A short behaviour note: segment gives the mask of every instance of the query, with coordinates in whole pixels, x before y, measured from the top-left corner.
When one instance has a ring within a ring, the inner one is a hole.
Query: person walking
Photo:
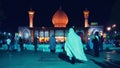
[[[37,49],[38,39],[35,35],[34,40],[34,50],[37,51]]]
[[[25,50],[24,49],[23,44],[23,40],[20,36],[19,41],[21,51]]]
[[[103,45],[104,39],[102,35],[100,38],[100,51],[103,51]]]
[[[8,51],[12,50],[11,49],[11,39],[9,37],[6,39],[6,43],[8,47]]]
[[[93,44],[94,54],[95,57],[99,57],[99,51],[100,43],[100,39],[99,32],[95,32],[94,36],[92,40]]]
[[[50,38],[50,45],[49,49],[50,47],[50,52],[55,53],[56,47],[56,40],[55,35],[52,35]]]
[[[2,47],[3,41],[1,35],[0,38],[0,47]]]
[[[73,28],[70,28],[69,31],[65,44],[65,49],[66,53],[69,58],[70,61],[73,65],[75,63],[75,59],[77,59],[81,61],[82,62],[88,61],[87,60],[86,56],[84,52],[83,45],[81,38],[81,37],[78,36],[75,32]]]

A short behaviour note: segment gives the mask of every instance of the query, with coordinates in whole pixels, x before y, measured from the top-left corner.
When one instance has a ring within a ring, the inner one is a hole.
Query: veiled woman
[[[81,39],[75,32],[73,28],[70,28],[69,31],[65,44],[65,50],[67,54],[68,57],[69,55],[69,59],[73,62],[71,63],[75,63],[75,60],[74,62],[72,58],[74,57],[74,58],[84,62],[85,61],[87,61],[87,59],[83,49],[83,45]]]

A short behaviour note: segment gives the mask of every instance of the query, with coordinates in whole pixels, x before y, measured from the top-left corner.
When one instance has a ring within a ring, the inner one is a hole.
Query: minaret
[[[33,28],[33,23],[34,13],[35,13],[31,8],[29,12],[28,10],[29,18],[29,27],[32,28]],[[34,30],[33,29],[29,29],[31,30],[31,40],[33,43],[34,39]]]
[[[85,18],[84,22],[84,26],[85,28],[89,26],[88,22],[89,12],[86,8],[83,12],[84,14],[84,20]]]
[[[32,28],[33,28],[33,22],[34,14],[35,12],[31,9],[32,10],[28,11],[29,17],[29,27]]]

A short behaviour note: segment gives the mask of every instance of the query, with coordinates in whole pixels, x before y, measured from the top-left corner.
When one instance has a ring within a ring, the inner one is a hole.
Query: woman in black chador
[[[38,38],[36,37],[34,37],[34,50],[37,51],[37,50]]]
[[[21,51],[25,50],[24,49],[23,44],[23,40],[20,36],[19,41]]]
[[[95,32],[95,34],[93,40],[92,39],[94,52],[95,57],[99,57],[99,51],[100,43],[100,39],[99,32]]]

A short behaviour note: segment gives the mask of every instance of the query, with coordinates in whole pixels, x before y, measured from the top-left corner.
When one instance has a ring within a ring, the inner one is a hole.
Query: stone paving
[[[86,50],[86,55],[88,59],[88,61],[83,63],[79,62],[77,62],[74,64],[72,64],[65,59],[66,58],[63,53],[59,53],[58,51],[57,53],[43,52],[40,51],[36,52],[27,50],[22,52],[13,51],[15,52],[9,52],[4,50],[0,50],[0,68],[120,68],[120,51],[118,50],[112,50],[100,52],[100,57],[95,57],[91,54],[93,54],[92,51],[88,51],[88,53]],[[61,58],[58,56],[62,55],[63,57]]]

